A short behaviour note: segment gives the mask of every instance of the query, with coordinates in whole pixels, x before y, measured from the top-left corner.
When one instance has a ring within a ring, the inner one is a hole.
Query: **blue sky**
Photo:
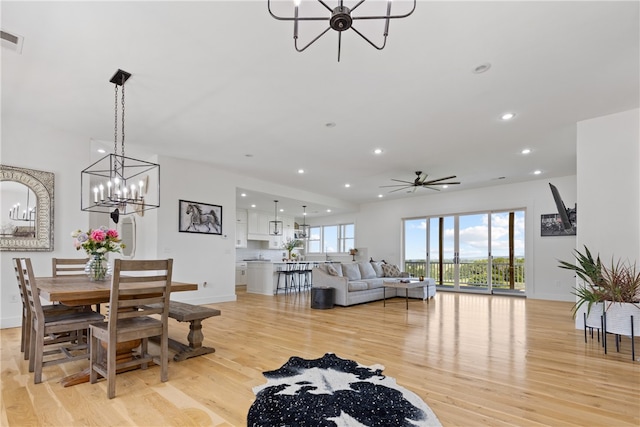
[[[508,211],[489,214],[477,214],[461,215],[459,221],[460,259],[486,259],[488,252],[489,217],[491,217],[491,250],[494,257],[508,257]],[[425,219],[418,219],[405,221],[405,259],[426,259],[426,229],[427,223]],[[524,257],[524,211],[515,211],[515,231],[514,240],[516,257]],[[444,258],[449,259],[453,258],[454,242],[454,216],[445,217],[444,232]],[[437,259],[438,237],[438,217],[430,220],[431,233],[430,237],[432,253],[432,259]]]

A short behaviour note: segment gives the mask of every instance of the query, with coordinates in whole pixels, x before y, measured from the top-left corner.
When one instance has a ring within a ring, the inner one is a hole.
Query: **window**
[[[307,243],[307,253],[346,253],[350,249],[355,247],[355,228],[354,224],[341,224],[339,225],[315,226],[310,227],[309,237]]]

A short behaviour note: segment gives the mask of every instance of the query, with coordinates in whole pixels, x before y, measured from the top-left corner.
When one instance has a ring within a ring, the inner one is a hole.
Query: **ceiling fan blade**
[[[409,188],[412,186],[405,186],[407,187],[399,188],[388,192],[391,193],[404,190],[407,188]]]
[[[436,191],[442,191],[439,188],[433,187],[427,185],[423,185],[422,188],[428,189]]]
[[[380,186],[379,188],[396,187],[408,187],[413,186],[413,184],[409,185],[405,184],[397,184],[393,185],[388,185]]]
[[[446,180],[456,178],[455,174],[454,176],[450,176],[423,182],[423,186],[425,184],[429,185],[430,184],[435,183]]]
[[[402,180],[396,179],[391,179],[392,181],[405,183],[406,184],[413,185],[414,183],[415,182]]]

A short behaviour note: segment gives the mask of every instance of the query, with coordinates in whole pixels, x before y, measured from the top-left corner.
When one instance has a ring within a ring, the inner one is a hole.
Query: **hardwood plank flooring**
[[[384,364],[384,373],[395,378],[399,384],[418,394],[433,410],[445,426],[640,426],[640,361],[632,362],[629,338],[623,338],[621,351],[617,354],[613,338],[609,338],[609,355],[605,355],[596,338],[585,343],[582,330],[575,330],[569,303],[508,297],[439,292],[431,303],[411,299],[406,311],[403,299],[392,299],[383,307],[382,301],[344,308],[311,310],[308,293],[272,297],[239,292],[237,301],[209,305],[222,311],[223,315],[203,321],[204,345],[216,348],[216,353],[169,364],[169,381],[161,384],[158,366],[117,375],[116,399],[106,399],[106,382],[62,388],[60,379],[87,366],[88,360],[44,368],[43,383],[36,386],[19,349],[19,328],[1,330],[1,398],[0,426],[243,426],[254,395],[251,388],[265,383],[262,372],[280,367],[292,356],[317,359],[327,352],[367,365]],[[185,343],[189,324],[170,321],[170,336]],[[636,339],[636,357],[640,359],[640,340]]]

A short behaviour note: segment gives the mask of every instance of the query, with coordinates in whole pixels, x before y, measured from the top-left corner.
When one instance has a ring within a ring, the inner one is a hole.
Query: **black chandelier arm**
[[[362,38],[370,44],[370,45],[379,50],[383,50],[386,45],[387,37],[387,31],[385,31],[384,36],[384,41],[382,45],[383,46],[378,46],[371,41],[354,27],[352,25],[351,29],[355,32]]]
[[[268,12],[274,19],[284,21],[320,21],[329,19],[325,16],[307,17],[299,17],[293,16],[289,17],[276,15],[271,9],[271,0],[268,0]],[[351,20],[365,20],[388,19],[396,19],[408,17],[414,12],[416,8],[417,0],[414,0],[412,9],[407,13],[399,15],[389,15],[390,3],[388,7],[388,11],[386,16],[352,16]],[[321,0],[317,1],[331,12],[333,12],[333,10]],[[362,0],[351,9],[352,12],[366,0]]]
[[[292,17],[286,17],[277,15],[272,12],[271,7],[271,0],[268,0],[268,11],[271,16],[275,19],[285,21],[296,21],[300,20],[309,21],[325,21],[328,19],[326,16],[318,17],[306,17],[302,18],[294,16]],[[328,8],[329,11],[333,11],[327,5],[321,2],[324,6]]]
[[[331,27],[327,27],[325,30],[308,43],[308,44],[301,48],[298,48],[297,39],[298,41],[298,36],[294,34],[294,46],[297,52],[302,52],[306,49],[331,29]]]
[[[412,9],[408,13],[400,15],[389,15],[390,11],[390,2],[388,5],[387,16],[353,16],[351,20],[364,20],[387,19],[393,19],[404,18],[410,16],[414,12],[416,8],[416,4],[417,0],[414,0]],[[355,6],[357,7],[365,1],[363,0]],[[355,7],[351,9],[352,13]]]

